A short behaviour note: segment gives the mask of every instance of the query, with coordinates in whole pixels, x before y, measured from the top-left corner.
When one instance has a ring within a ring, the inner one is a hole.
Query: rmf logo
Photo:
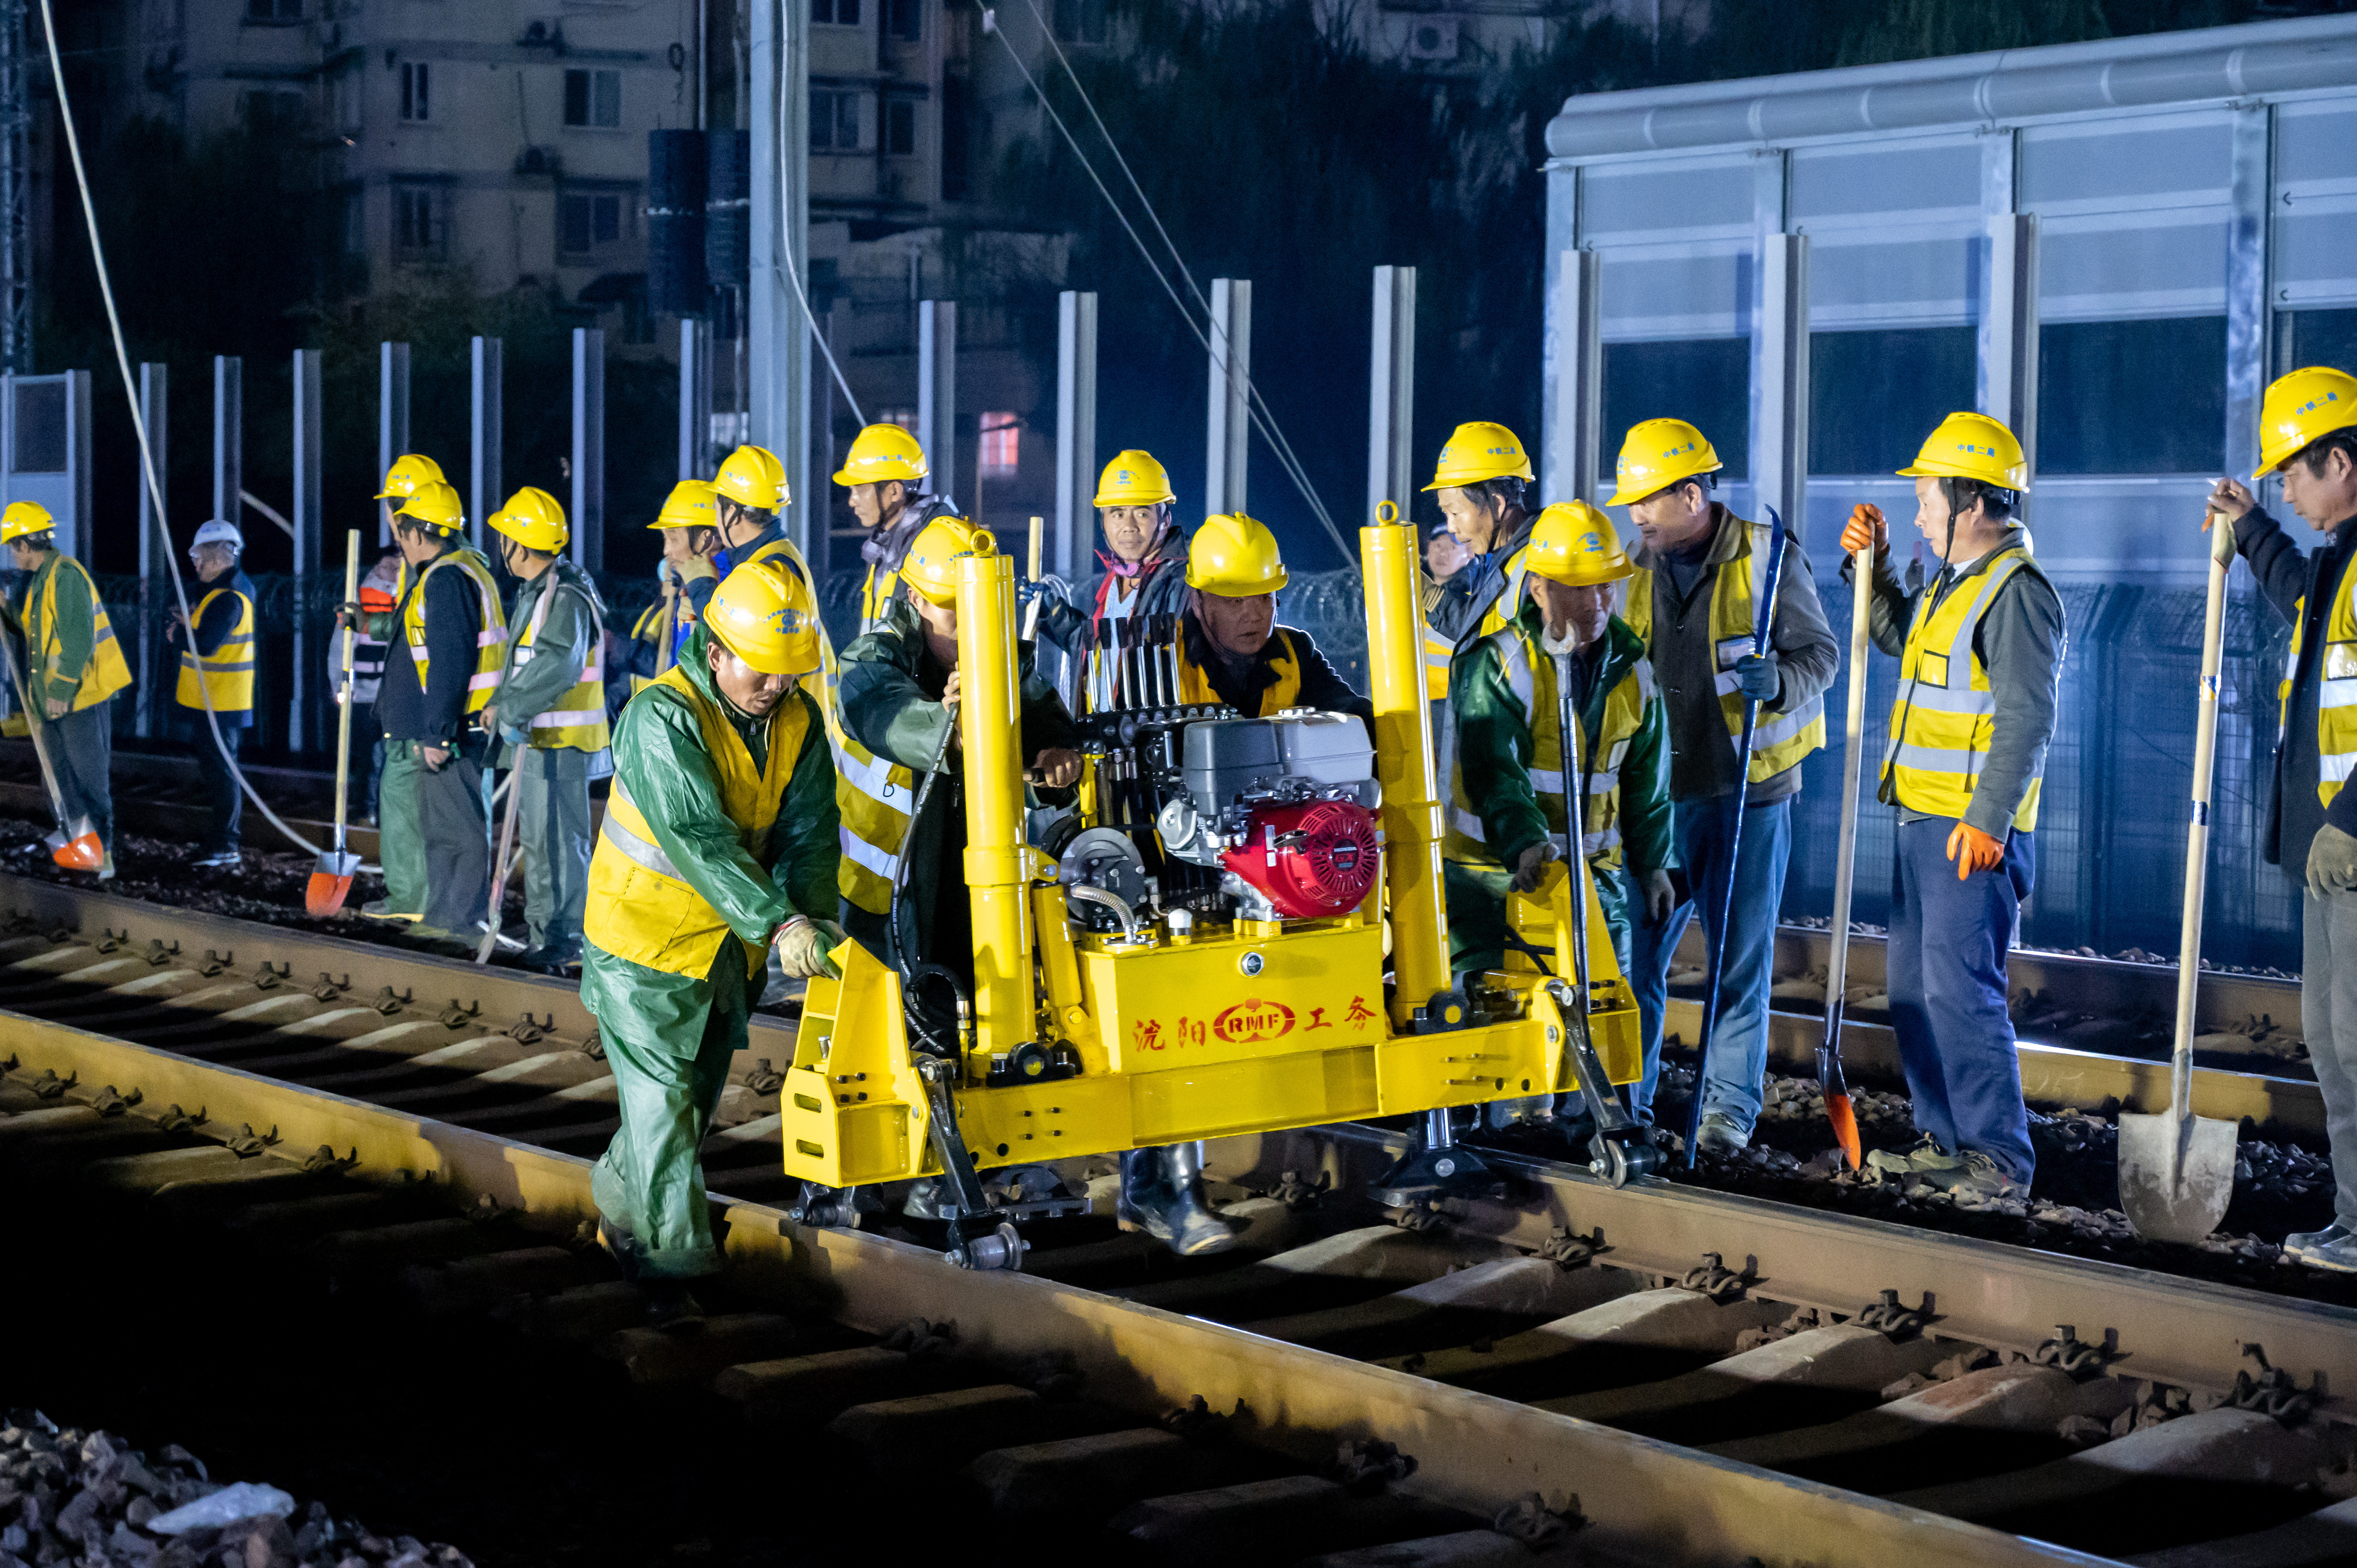
[[[1279,1038],[1292,1030],[1296,1016],[1290,1008],[1281,1004],[1253,998],[1236,1004],[1217,1015],[1212,1024],[1213,1034],[1223,1042],[1233,1044],[1254,1044]]]

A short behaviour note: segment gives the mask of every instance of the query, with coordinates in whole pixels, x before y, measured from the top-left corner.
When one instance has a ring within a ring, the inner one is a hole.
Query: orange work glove
[[[2001,864],[2005,851],[2004,843],[1960,821],[1947,841],[1946,854],[1957,866],[1958,880],[1966,880],[1973,873],[1995,868]]]
[[[1860,503],[1855,507],[1841,533],[1840,542],[1844,553],[1852,554],[1871,545],[1878,555],[1888,552],[1889,533],[1885,519],[1878,508],[1869,503]]]

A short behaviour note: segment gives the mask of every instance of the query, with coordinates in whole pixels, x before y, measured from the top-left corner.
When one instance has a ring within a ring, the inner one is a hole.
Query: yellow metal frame
[[[1190,936],[1135,940],[1071,930],[1054,864],[1024,843],[1011,561],[986,549],[960,562],[958,611],[968,848],[963,857],[974,931],[974,1026],[952,1099],[963,1141],[981,1169],[1480,1102],[1577,1088],[1556,991],[1524,952],[1485,979],[1480,1024],[1451,1015],[1426,1033],[1416,1014],[1453,1014],[1440,862],[1441,811],[1423,680],[1415,530],[1385,522],[1362,530],[1378,777],[1383,789],[1384,878],[1363,908],[1329,919],[1200,924]],[[842,981],[812,981],[780,1103],[787,1174],[837,1188],[939,1174],[894,973],[854,945]],[[1583,895],[1590,963],[1588,1026],[1610,1081],[1633,1082],[1642,1066],[1637,1015],[1591,881],[1557,865],[1533,896],[1510,895],[1508,918],[1530,949],[1559,951],[1553,973],[1568,976],[1575,887]],[[991,1069],[1029,1042],[1070,1046],[1078,1071],[1055,1080],[989,1084]],[[1383,978],[1387,936],[1396,986],[1388,1004]]]

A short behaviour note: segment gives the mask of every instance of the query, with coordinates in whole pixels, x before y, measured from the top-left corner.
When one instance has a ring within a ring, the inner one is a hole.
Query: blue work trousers
[[[1703,1085],[1704,1111],[1727,1117],[1748,1137],[1762,1105],[1775,929],[1789,858],[1791,798],[1745,808],[1735,864],[1717,1010]],[[1640,1119],[1650,1123],[1660,1068],[1669,968],[1698,900],[1704,905],[1706,937],[1713,896],[1728,875],[1730,832],[1735,822],[1734,796],[1673,802],[1673,830],[1693,897],[1655,927],[1640,917],[1634,922],[1631,981],[1640,1010],[1645,1061],[1636,1098]]]
[[[1959,880],[1946,843],[1957,824],[1953,819],[1927,818],[1899,824],[1888,947],[1889,1014],[1912,1103],[1914,1126],[1951,1154],[1977,1149],[2026,1188],[2034,1175],[2035,1156],[2029,1137],[2016,1043],[2007,1006],[2007,955],[2018,925],[2019,903],[2034,886],[2035,854],[2030,832],[2014,832],[1999,865]]]

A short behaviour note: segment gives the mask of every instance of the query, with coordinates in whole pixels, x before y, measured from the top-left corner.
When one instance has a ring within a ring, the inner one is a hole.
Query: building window
[[[903,100],[888,102],[885,104],[885,128],[886,150],[890,156],[913,156],[916,150],[915,105],[913,102]]]
[[[857,26],[861,18],[861,0],[812,0],[812,19],[813,23],[846,26]]]
[[[620,124],[620,71],[613,70],[574,70],[565,72],[564,124],[570,128],[619,128]]]
[[[981,414],[979,460],[981,478],[1009,478],[1017,473],[1018,466],[1019,435],[1018,416],[1011,412],[987,412]]]
[[[1683,417],[1696,424],[1712,444],[1723,464],[1721,481],[1748,476],[1750,371],[1750,339],[1746,337],[1684,340],[1609,343],[1604,346],[1604,426],[1614,442],[1634,424],[1657,416]]]
[[[397,259],[414,262],[443,260],[447,249],[447,188],[442,185],[419,182],[397,182],[393,185],[393,247]]]
[[[246,0],[243,17],[247,22],[274,25],[283,25],[299,22],[302,18],[302,0]]]
[[[884,0],[886,29],[895,38],[908,42],[920,41],[922,36],[922,0]]]
[[[622,191],[576,191],[565,193],[559,199],[560,249],[567,256],[586,258],[630,238],[634,207]]]
[[[1909,438],[1901,432],[1932,430],[1950,411],[1975,406],[1978,335],[1972,326],[1815,332],[1810,338],[1810,473],[1880,478],[1898,466],[1889,459]]]
[[[966,195],[968,180],[967,84],[963,77],[943,74],[939,113],[941,117],[940,194],[943,200],[959,200]]]
[[[848,91],[813,90],[810,95],[811,110],[810,145],[813,151],[856,151],[859,145],[859,94]]]
[[[401,66],[401,96],[400,117],[404,122],[423,123],[430,120],[430,84],[429,65],[425,62],[404,62]]]
[[[249,134],[260,137],[295,134],[301,131],[305,119],[304,101],[301,92],[272,90],[254,90],[242,93],[241,106],[243,122]]]
[[[2223,379],[2214,373],[2190,373],[2188,368],[2223,365],[2227,350],[2226,317],[2220,316],[2120,321],[2049,323],[2040,326],[2037,467],[2041,475],[2213,474],[2222,470],[2227,420]],[[2137,409],[2135,418],[2119,418],[2116,410]]]
[[[1053,26],[1056,35],[1061,41],[1073,44],[1092,45],[1106,43],[1108,32],[1108,0],[1054,0]]]

